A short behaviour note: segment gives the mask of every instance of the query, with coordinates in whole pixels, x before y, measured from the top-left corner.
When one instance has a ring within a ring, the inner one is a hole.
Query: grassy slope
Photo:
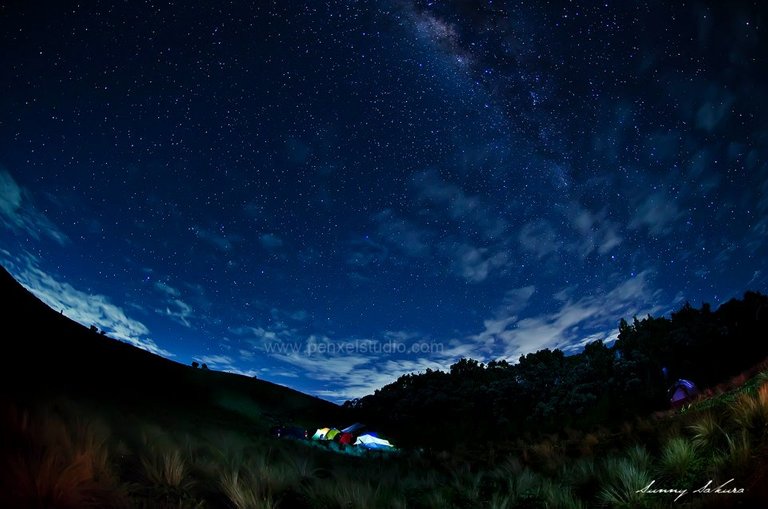
[[[0,297],[5,303],[0,310],[0,318],[6,331],[2,336],[3,356],[7,366],[13,364],[14,370],[0,370],[0,396],[20,402],[64,397],[119,413],[126,412],[151,415],[162,423],[184,426],[184,421],[226,423],[231,426],[261,429],[279,421],[294,422],[309,426],[346,421],[343,409],[331,403],[279,385],[238,375],[198,369],[176,363],[119,341],[100,335],[54,311],[27,291],[4,270],[0,269]],[[19,328],[21,332],[12,334],[8,331]]]

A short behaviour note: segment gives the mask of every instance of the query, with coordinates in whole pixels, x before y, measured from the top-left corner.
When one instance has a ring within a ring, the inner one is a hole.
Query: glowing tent
[[[351,434],[359,433],[364,427],[365,429],[365,425],[360,423],[356,423],[341,430],[344,433],[353,433]]]
[[[679,379],[672,387],[670,390],[671,395],[670,402],[673,407],[678,407],[683,405],[691,400],[698,395],[698,389],[694,383],[685,379]]]
[[[376,437],[370,434],[365,434],[358,437],[354,444],[356,446],[360,446],[367,449],[390,450],[394,449],[394,446],[387,440]]]
[[[328,428],[319,428],[312,437],[312,440],[326,440],[326,437],[327,433],[331,430]]]

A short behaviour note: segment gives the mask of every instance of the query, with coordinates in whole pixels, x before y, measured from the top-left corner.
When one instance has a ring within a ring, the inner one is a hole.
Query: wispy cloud
[[[305,309],[288,310],[276,308],[272,308],[269,313],[276,322],[283,321],[292,321],[297,323],[304,322],[310,317],[309,313]]]
[[[315,392],[319,396],[340,402],[369,395],[384,386],[391,383],[404,374],[424,371],[428,369],[436,370],[447,369],[445,364],[426,358],[404,360],[392,360],[378,364],[371,363],[355,365],[358,360],[353,360],[343,373],[334,377],[333,373],[329,372],[327,378],[331,383],[326,388]],[[324,371],[322,363],[317,363],[309,368]],[[354,369],[349,369],[354,365]]]
[[[266,249],[271,250],[277,249],[283,246],[284,242],[280,237],[275,234],[271,233],[267,233],[260,235],[259,240],[260,244]]]
[[[163,300],[160,306],[155,309],[158,314],[166,316],[186,327],[191,328],[192,326],[191,320],[194,315],[194,311],[192,307],[181,298],[182,292],[164,281],[156,281],[153,286],[158,292]]]
[[[387,247],[380,243],[375,242],[367,238],[360,240],[356,239],[350,242],[350,251],[347,255],[346,259],[346,263],[351,266],[362,268],[381,263],[386,259],[389,253]]]
[[[199,239],[206,242],[222,251],[230,251],[234,246],[234,244],[243,239],[239,235],[225,232],[222,226],[218,230],[208,229],[196,227],[192,227],[191,230]]]
[[[0,167],[0,221],[5,226],[13,230],[24,232],[33,238],[38,240],[44,237],[48,237],[63,246],[69,243],[69,238],[41,212],[35,207],[30,193],[19,185],[13,178],[10,173]]]
[[[190,320],[194,315],[193,308],[185,302],[177,298],[172,298],[167,303],[165,310],[158,310],[158,312],[167,316],[186,327],[191,328],[192,326]]]
[[[254,347],[240,352],[242,361],[251,362],[255,357],[268,358],[272,369],[280,370],[282,365],[301,372],[303,377],[315,381],[313,394],[337,401],[365,396],[407,373],[435,369],[446,370],[461,357],[470,357],[485,362],[501,358],[515,361],[522,355],[546,348],[559,348],[572,354],[589,342],[599,340],[610,341],[616,339],[618,320],[623,317],[658,312],[660,295],[651,285],[653,273],[647,270],[634,277],[618,282],[611,288],[602,293],[575,299],[571,289],[555,292],[552,296],[553,312],[526,315],[534,296],[541,299],[540,291],[531,285],[511,289],[506,292],[490,317],[483,321],[481,332],[439,342],[415,331],[385,331],[377,338],[356,339],[350,338],[334,338],[321,334],[304,334],[279,322],[270,329],[259,327],[239,327],[230,330]],[[441,347],[433,350],[416,350],[425,345]],[[386,348],[391,343],[403,348]]]
[[[498,355],[515,361],[522,354],[531,353],[544,348],[558,348],[572,350],[574,346],[596,338],[611,339],[615,332],[616,324],[620,318],[659,311],[659,293],[651,288],[652,271],[647,270],[622,282],[609,291],[593,296],[588,296],[574,301],[570,299],[561,302],[559,309],[551,313],[519,318],[514,308],[507,310],[502,307],[492,318],[485,321],[481,332],[456,345],[456,353],[467,354],[476,358]]]
[[[420,199],[430,202],[443,208],[452,219],[473,224],[484,237],[491,239],[500,235],[507,227],[506,222],[485,203],[480,197],[468,195],[463,189],[456,185],[448,182],[441,178],[437,172],[427,171],[416,175],[413,180]]]
[[[180,291],[177,289],[162,281],[156,281],[153,286],[159,291],[167,296],[172,297],[177,297],[180,295]]]
[[[446,369],[445,364],[427,358],[413,359],[375,359],[369,356],[359,355],[345,355],[341,356],[325,355],[314,355],[310,356],[297,354],[283,356],[279,359],[284,362],[300,369],[309,377],[319,382],[325,382],[325,388],[315,391],[316,395],[339,401],[362,397],[394,381],[400,376],[407,373],[422,371],[428,368],[435,369]]]
[[[61,310],[68,317],[86,326],[95,325],[106,332],[109,336],[122,340],[153,353],[166,357],[174,357],[172,353],[159,347],[154,341],[146,337],[149,331],[143,323],[127,316],[123,309],[111,302],[109,298],[103,295],[85,293],[66,283],[62,283],[36,266],[33,259],[29,258],[22,267],[14,265],[10,267],[16,279],[42,301],[55,310]]]
[[[558,239],[558,234],[552,225],[547,221],[543,219],[539,219],[526,223],[520,230],[518,234],[518,240],[521,246],[524,250],[533,254],[538,258],[542,258],[550,254],[558,251],[561,247],[561,243]]]
[[[285,377],[295,377],[298,371],[302,377],[314,381],[313,394],[340,402],[344,400],[364,396],[395,380],[403,374],[428,368],[444,369],[449,366],[438,359],[430,359],[428,354],[410,358],[414,345],[427,345],[425,337],[414,331],[385,331],[380,339],[373,338],[335,339],[323,334],[302,334],[296,330],[284,327],[271,330],[260,327],[242,326],[230,330],[253,347],[239,350],[240,360],[244,363],[252,363],[258,358],[263,363],[268,363],[269,368],[265,368],[270,376]],[[218,369],[232,371],[236,364],[231,358],[224,356],[206,358]]]
[[[487,248],[478,248],[468,245],[460,245],[455,248],[455,266],[458,274],[468,281],[476,283],[484,281],[489,275],[493,271],[506,265],[509,259],[509,255],[504,251],[494,252]]]
[[[507,291],[504,296],[502,302],[496,311],[496,315],[503,317],[512,316],[525,308],[534,294],[536,290],[535,286],[530,285],[523,287],[517,288]]]
[[[646,227],[651,234],[657,236],[670,234],[673,230],[675,221],[682,216],[675,201],[663,191],[659,191],[651,194],[642,202],[637,206],[637,210],[630,222],[628,226],[632,229],[636,229],[642,227]]]
[[[259,376],[259,371],[252,369],[242,369],[237,366],[231,357],[223,355],[204,355],[195,357],[194,358],[201,363],[206,364],[209,369],[242,375],[249,377]]]
[[[392,210],[387,209],[373,216],[377,226],[378,234],[384,242],[397,249],[402,253],[411,257],[423,257],[428,255],[430,251],[426,232],[407,220],[397,217]]]
[[[618,232],[619,228],[618,224],[607,219],[607,214],[605,209],[597,214],[575,204],[568,212],[573,226],[579,234],[579,240],[571,248],[584,258],[596,250],[598,254],[606,254],[621,244],[623,239]]]

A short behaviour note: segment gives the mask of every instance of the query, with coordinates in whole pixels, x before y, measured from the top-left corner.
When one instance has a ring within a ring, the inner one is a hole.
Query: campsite
[[[655,479],[690,483],[727,482],[738,491],[717,497],[703,492],[675,501],[675,507],[752,507],[768,499],[765,489],[768,415],[768,363],[757,364],[739,374],[716,385],[694,388],[683,379],[660,390],[665,402],[653,412],[622,417],[615,425],[551,428],[507,434],[495,423],[496,438],[483,434],[483,414],[478,410],[455,408],[450,425],[428,430],[433,436],[401,431],[402,422],[372,412],[368,402],[340,407],[260,380],[179,365],[95,333],[50,310],[4,273],[1,290],[11,304],[4,321],[23,316],[36,325],[36,339],[14,343],[9,354],[23,359],[42,345],[56,353],[55,361],[30,365],[27,378],[19,379],[3,371],[2,414],[3,449],[1,494],[5,507],[110,508],[387,508],[670,507],[671,499],[661,494],[636,492]],[[441,388],[452,389],[453,376],[467,383],[482,375],[485,388],[494,385],[487,377],[500,366],[483,367],[466,362],[437,378]],[[429,408],[432,416],[449,411],[446,406]],[[475,434],[464,435],[467,423],[474,423]],[[59,336],[68,338],[68,348],[60,348]],[[411,413],[412,426],[425,424]],[[627,335],[643,332],[637,323]],[[395,385],[377,396],[383,397],[399,386]],[[733,303],[728,314],[745,303]],[[421,398],[415,393],[400,400]]]
[[[271,429],[271,435],[276,438],[302,441],[308,445],[317,445],[326,447],[330,451],[355,455],[359,455],[376,451],[394,452],[398,450],[389,440],[379,437],[377,432],[369,430],[364,424],[355,423],[342,429],[334,427],[327,427],[319,428],[313,433],[299,426],[276,426]]]

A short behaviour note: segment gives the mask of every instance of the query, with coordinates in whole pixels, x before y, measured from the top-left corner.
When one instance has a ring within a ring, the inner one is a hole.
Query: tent
[[[337,429],[333,428],[334,429],[331,429],[326,433],[325,438],[327,440],[332,440],[341,432]]]
[[[312,437],[312,440],[326,440],[326,437],[327,433],[331,430],[328,428],[319,428]]]
[[[689,380],[683,379],[679,379],[670,389],[670,395],[671,393],[670,401],[671,405],[676,408],[683,405],[691,400],[698,395],[698,390],[695,384]]]
[[[358,437],[354,444],[354,445],[362,447],[368,449],[391,450],[395,447],[387,440],[376,437],[370,434],[365,434]]]
[[[342,432],[338,437],[338,442],[343,445],[351,445],[355,442],[355,438],[353,434],[345,432]]]
[[[342,432],[347,433],[356,433],[365,428],[365,425],[360,423],[356,423],[341,430]]]

